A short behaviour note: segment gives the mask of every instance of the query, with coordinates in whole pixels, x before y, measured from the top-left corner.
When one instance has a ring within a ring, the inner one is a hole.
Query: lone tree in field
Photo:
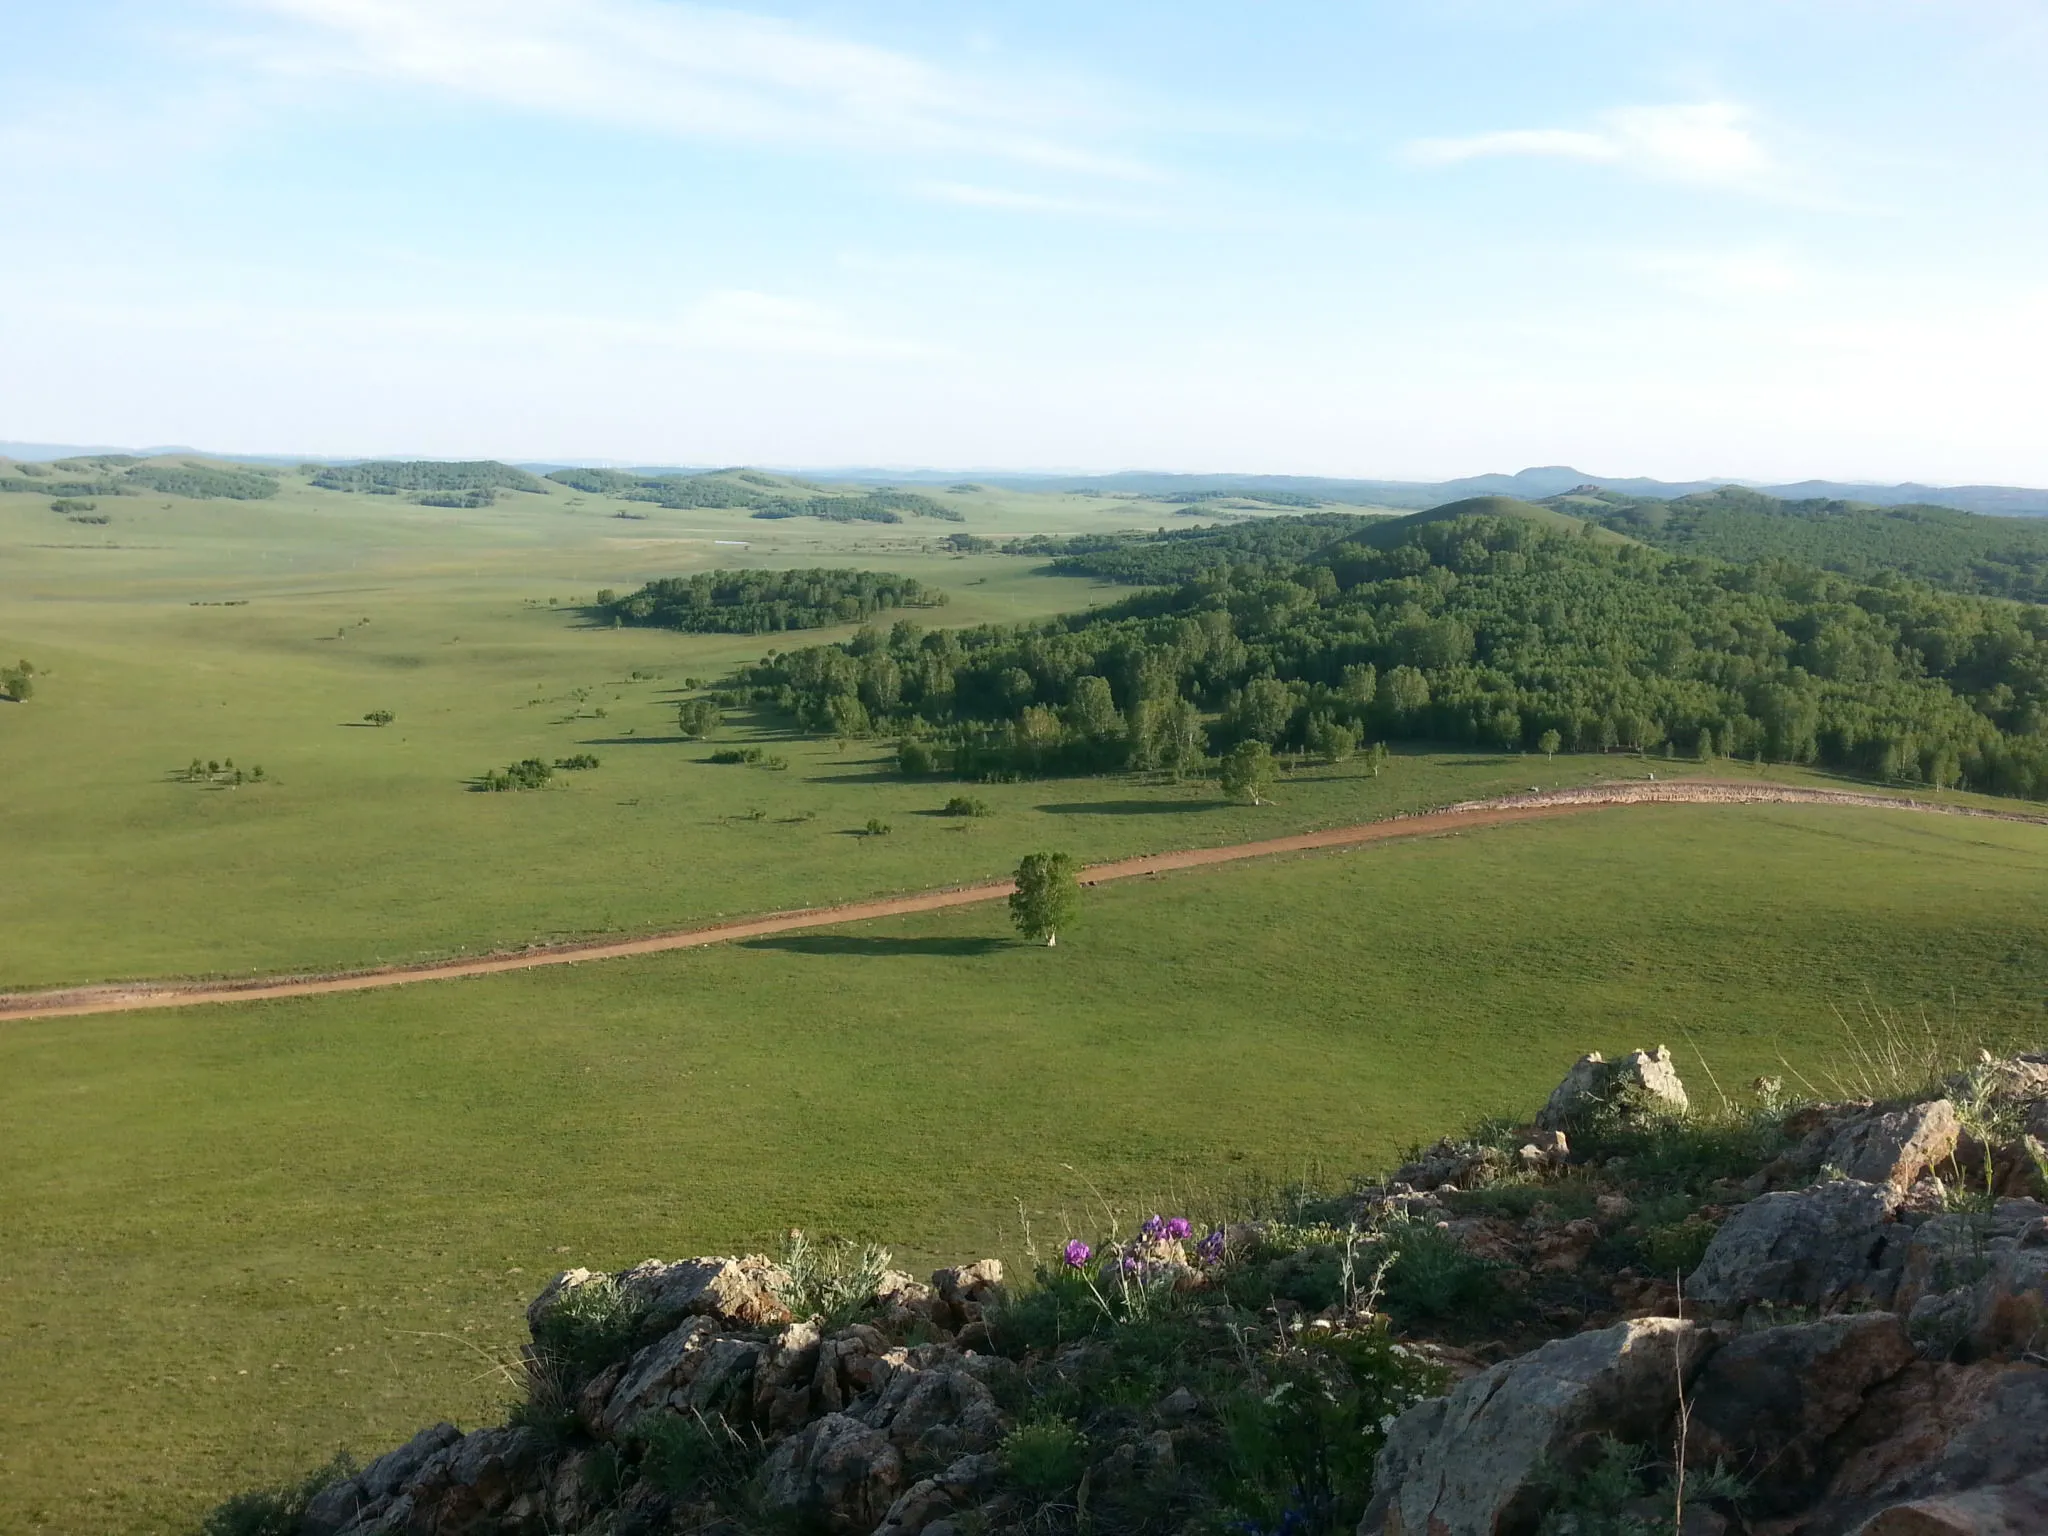
[[[392,711],[384,709],[378,709],[365,714],[363,718],[364,722],[380,728],[389,725],[396,719]]]
[[[1555,729],[1546,729],[1540,736],[1537,743],[1538,749],[1546,759],[1552,759],[1561,748],[1562,740],[1559,732]]]
[[[1018,868],[1015,879],[1016,888],[1009,898],[1010,916],[1021,935],[1032,942],[1042,938],[1048,947],[1055,946],[1057,930],[1071,925],[1079,913],[1080,898],[1073,859],[1065,853],[1037,853],[1026,856]]]
[[[1225,794],[1232,797],[1246,796],[1254,806],[1266,803],[1262,798],[1262,792],[1271,786],[1273,775],[1273,760],[1265,741],[1249,740],[1238,744],[1222,760],[1220,782]]]
[[[700,739],[710,736],[722,723],[722,714],[717,704],[709,699],[690,699],[678,704],[678,726],[681,734],[688,738]]]

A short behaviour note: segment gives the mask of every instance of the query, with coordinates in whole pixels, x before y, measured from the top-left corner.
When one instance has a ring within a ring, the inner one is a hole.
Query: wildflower
[[[1086,1265],[1092,1255],[1092,1248],[1085,1242],[1077,1238],[1066,1243],[1064,1251],[1064,1261],[1068,1267],[1078,1269]]]
[[[1154,1214],[1146,1219],[1141,1226],[1141,1236],[1148,1241],[1159,1241],[1167,1234],[1168,1224],[1160,1215]]]
[[[1211,1232],[1200,1241],[1196,1248],[1196,1256],[1199,1262],[1207,1266],[1212,1266],[1222,1262],[1225,1255],[1226,1244],[1225,1233],[1220,1228]]]
[[[1191,1234],[1191,1224],[1185,1217],[1175,1217],[1167,1220],[1164,1225],[1164,1234],[1167,1239],[1176,1241],[1186,1239]]]

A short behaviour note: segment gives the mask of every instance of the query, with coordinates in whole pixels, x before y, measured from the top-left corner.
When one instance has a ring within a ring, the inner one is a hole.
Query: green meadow
[[[1053,951],[1013,942],[995,905],[702,951],[296,1002],[13,1024],[0,1029],[0,1359],[0,1528],[28,1531],[176,1531],[228,1490],[320,1462],[341,1446],[368,1455],[442,1416],[479,1423],[501,1407],[524,1303],[555,1268],[775,1243],[782,1227],[893,1241],[906,1263],[996,1251],[1101,1228],[1103,1207],[1216,1209],[1258,1182],[1310,1176],[1334,1183],[1486,1112],[1527,1112],[1579,1051],[1671,1042],[1696,1095],[1730,1092],[1785,1061],[1824,1087],[1877,1006],[1907,1027],[1992,1043],[2039,1036],[2048,912],[2048,828],[1833,808],[1655,806],[1180,874],[1091,891],[1083,923]]]

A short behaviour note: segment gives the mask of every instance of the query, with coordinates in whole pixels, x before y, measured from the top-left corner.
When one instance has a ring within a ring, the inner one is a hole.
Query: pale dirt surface
[[[245,982],[92,986],[33,993],[0,994],[0,1022],[348,992],[649,954],[872,919],[996,901],[1011,894],[1012,882],[1002,881],[795,911],[626,940],[585,942],[533,948],[476,959],[318,975],[276,977]],[[1150,855],[1086,867],[1078,878],[1086,885],[1281,854],[1341,848],[1578,813],[1598,808],[1650,804],[1807,804],[1918,812],[2044,824],[2048,817],[1936,803],[1907,797],[1716,779],[1625,782],[1529,793],[1455,804],[1441,810],[1236,845]]]

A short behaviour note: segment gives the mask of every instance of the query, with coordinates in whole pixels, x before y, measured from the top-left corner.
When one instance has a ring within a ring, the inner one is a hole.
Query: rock
[[[1901,1319],[1889,1313],[1864,1313],[1749,1333],[1721,1346],[1704,1365],[1692,1388],[1687,1461],[1697,1469],[1721,1464],[1751,1482],[1750,1500],[1760,1514],[1787,1513],[1809,1502],[1826,1485],[1826,1443],[1861,1407],[1870,1390],[1904,1371],[1917,1357]]]
[[[359,1526],[381,1510],[436,1457],[462,1440],[461,1432],[451,1423],[442,1422],[413,1436],[406,1444],[375,1459],[364,1469],[325,1488],[310,1501],[299,1528],[304,1536],[329,1536]]]
[[[930,1279],[938,1300],[949,1310],[955,1327],[982,1319],[987,1310],[999,1307],[1005,1296],[1004,1269],[1000,1259],[984,1259],[970,1265],[936,1271]]]
[[[885,1433],[907,1459],[931,1459],[989,1450],[1003,1433],[1002,1417],[992,1391],[956,1357],[925,1366],[907,1365],[893,1374],[875,1399],[852,1410],[862,1422]]]
[[[1904,1190],[1931,1167],[1953,1156],[1961,1128],[1952,1103],[1945,1098],[1904,1109],[1883,1113],[1849,1123],[1835,1134],[1824,1160],[1854,1179]]]
[[[1428,1192],[1443,1189],[1470,1189],[1482,1187],[1508,1171],[1507,1158],[1495,1148],[1447,1139],[1440,1140],[1394,1172],[1389,1181],[1390,1185],[1403,1185],[1416,1192]],[[1539,1149],[1537,1166],[1543,1162]]]
[[[1847,1179],[1825,1182],[1802,1191],[1765,1194],[1737,1208],[1719,1228],[1684,1289],[1688,1298],[1706,1306],[1734,1310],[1759,1303],[1824,1307],[1839,1304],[1876,1274],[1881,1242],[1891,1221],[1896,1197],[1888,1186]]]
[[[1890,1514],[1900,1505],[2003,1487],[2035,1477],[2048,1465],[2048,1371],[2032,1365],[1984,1364],[1965,1366],[1919,1362],[1871,1393],[1860,1413],[1835,1436],[1835,1470],[1802,1531],[1813,1536],[1845,1536],[1881,1513]]]
[[[884,1320],[891,1328],[903,1330],[918,1322],[932,1322],[936,1298],[932,1288],[899,1271],[885,1271],[877,1285],[872,1302],[882,1310]]]
[[[1910,1331],[1933,1353],[1973,1360],[2011,1351],[2041,1350],[2048,1342],[2048,1206],[2033,1200],[1998,1200],[1990,1213],[1960,1212],[1933,1218],[1913,1231],[1904,1255],[1895,1304],[1908,1311]]]
[[[2016,1482],[1950,1495],[1940,1495],[1896,1505],[1873,1516],[1856,1530],[1856,1536],[2037,1536],[2048,1529],[2048,1471]]]
[[[1602,1236],[1599,1225],[1594,1220],[1581,1218],[1539,1235],[1532,1244],[1533,1268],[1541,1272],[1574,1273],[1583,1266],[1585,1260]]]
[[[442,1536],[543,1536],[549,1521],[546,1447],[540,1436],[527,1429],[493,1428],[455,1436],[451,1426],[441,1425],[375,1462],[363,1473],[325,1490],[311,1502],[298,1530],[305,1536],[365,1536],[417,1531]]]
[[[1626,1196],[1609,1193],[1596,1196],[1596,1209],[1601,1220],[1612,1223],[1619,1223],[1627,1220],[1634,1213],[1634,1204]]]
[[[1597,1052],[1582,1057],[1550,1096],[1536,1123],[1545,1130],[1567,1130],[1597,1109],[1610,1109],[1626,1120],[1639,1120],[1652,1114],[1686,1113],[1690,1104],[1668,1048],[1659,1046],[1654,1052],[1636,1051],[1610,1064]]]
[[[971,1507],[974,1501],[995,1487],[1001,1476],[1001,1462],[994,1454],[978,1454],[958,1458],[936,1476],[920,1480],[898,1497],[874,1532],[876,1536],[933,1536],[940,1522]]]
[[[528,1306],[526,1315],[533,1338],[538,1342],[545,1319],[558,1307],[569,1294],[594,1281],[601,1282],[608,1280],[608,1276],[582,1268],[575,1268],[557,1274],[549,1284]]]
[[[1518,1149],[1517,1160],[1525,1172],[1536,1172],[1561,1166],[1569,1160],[1569,1143],[1564,1131],[1539,1129]]]
[[[1635,1443],[1661,1443],[1676,1405],[1681,1380],[1690,1378],[1711,1342],[1705,1327],[1673,1319],[1645,1319],[1557,1341],[1487,1370],[1456,1387],[1449,1395],[1413,1406],[1396,1420],[1376,1463],[1373,1499],[1358,1530],[1361,1536],[1493,1536],[1497,1532],[1533,1530],[1547,1503],[1554,1470],[1582,1466],[1602,1435],[1612,1434]]]
[[[1186,1386],[1179,1386],[1160,1400],[1154,1410],[1156,1417],[1171,1422],[1181,1422],[1192,1418],[1202,1411],[1202,1400]]]
[[[899,1491],[903,1474],[902,1457],[886,1435],[844,1414],[825,1415],[776,1447],[765,1461],[761,1475],[763,1513],[817,1524],[838,1533],[869,1533],[888,1514]]]
[[[754,1255],[742,1258],[698,1257],[668,1265],[651,1259],[616,1277],[620,1290],[642,1307],[647,1327],[671,1326],[685,1316],[710,1317],[729,1329],[777,1327],[793,1320],[780,1298],[793,1284],[786,1272],[765,1257]]]
[[[1444,1222],[1440,1229],[1462,1250],[1476,1258],[1497,1263],[1519,1263],[1521,1256],[1519,1226],[1503,1218],[1467,1217]]]
[[[599,1434],[615,1437],[642,1415],[668,1405],[670,1399],[688,1385],[697,1363],[696,1356],[716,1333],[716,1325],[708,1318],[693,1318],[633,1355],[600,1397],[595,1384],[583,1394],[584,1417]]]

